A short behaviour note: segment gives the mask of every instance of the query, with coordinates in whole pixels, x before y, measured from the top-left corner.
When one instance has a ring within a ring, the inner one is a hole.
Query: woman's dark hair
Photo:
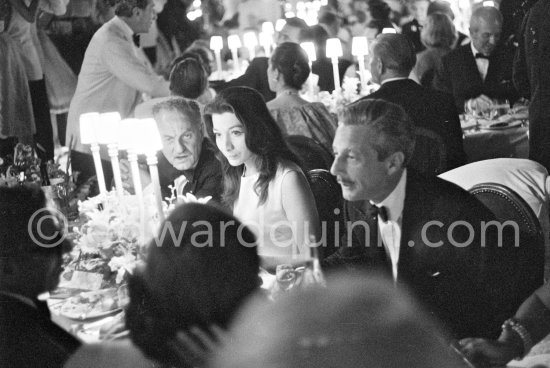
[[[201,64],[204,68],[208,76],[212,73],[209,56],[208,53],[210,52],[203,47],[199,45],[193,46],[193,45],[186,49],[186,51],[180,56],[184,57],[187,56],[196,55],[200,58]]]
[[[204,93],[207,87],[208,77],[204,68],[198,56],[194,57],[190,56],[179,60],[172,68],[169,79],[171,83],[169,87],[172,94],[186,98],[195,99]]]
[[[225,328],[241,305],[258,287],[259,262],[254,235],[232,216],[212,206],[194,203],[183,205],[175,209],[162,226],[159,238],[155,238],[150,244],[148,257],[145,269],[135,274],[129,281],[130,302],[126,317],[126,323],[133,341],[147,356],[169,366],[185,366],[171,348],[171,342],[175,337],[177,332],[195,326],[206,330],[213,324]]]
[[[307,54],[300,45],[290,42],[286,42],[279,45],[274,51],[271,57],[271,64],[272,68],[278,70],[283,75],[283,79],[286,85],[299,90],[307,79],[310,73],[309,61]]]
[[[267,200],[269,183],[274,179],[279,164],[285,160],[300,164],[298,159],[288,146],[279,127],[268,110],[263,98],[256,90],[246,87],[231,87],[220,92],[211,103],[205,106],[204,117],[207,132],[212,140],[216,140],[213,130],[212,114],[233,113],[244,127],[245,135],[245,142],[248,149],[257,156],[257,164],[260,174],[254,188],[259,196],[259,203],[263,203]],[[232,167],[220,151],[217,158],[221,161],[224,174],[224,186],[223,201],[230,209],[239,196],[240,180],[245,166]]]
[[[377,29],[377,35],[382,33],[383,29],[386,28],[387,24],[387,22],[381,20],[375,19],[373,19],[367,23],[367,28]]]

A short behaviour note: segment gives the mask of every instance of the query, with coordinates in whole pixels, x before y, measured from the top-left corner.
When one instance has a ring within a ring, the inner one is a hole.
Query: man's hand
[[[468,100],[466,104],[470,107],[470,110],[474,111],[478,114],[480,114],[487,111],[491,109],[493,105],[493,100],[487,96],[483,94],[475,98]]]
[[[203,367],[207,361],[208,357],[215,351],[221,348],[228,341],[228,334],[218,326],[213,325],[206,331],[198,327],[192,327],[187,331],[182,331],[178,332],[175,339],[170,342],[172,350],[180,359],[183,362],[190,366],[197,367]]]

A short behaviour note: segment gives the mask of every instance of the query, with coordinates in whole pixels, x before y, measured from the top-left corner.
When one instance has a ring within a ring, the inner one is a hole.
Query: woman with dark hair
[[[239,308],[259,287],[259,260],[257,254],[254,235],[234,217],[212,206],[193,203],[183,205],[175,209],[162,225],[158,237],[151,241],[145,268],[132,276],[129,286],[130,302],[126,314],[126,325],[129,329],[132,342],[112,342],[105,344],[85,346],[71,358],[66,367],[101,367],[105,366],[134,368],[160,366],[147,360],[144,356],[165,367],[195,367],[194,361],[179,350],[178,335],[184,333],[192,336],[195,329],[210,331],[213,325],[225,329]]]
[[[259,240],[259,252],[265,267],[272,267],[278,264],[287,263],[296,258],[306,259],[310,257],[308,245],[310,241],[317,241],[319,232],[319,221],[314,199],[306,178],[298,164],[298,160],[288,147],[278,126],[269,112],[261,95],[255,90],[245,87],[233,87],[220,92],[213,102],[205,107],[204,117],[208,133],[216,143],[222,154],[220,158],[224,175],[224,186],[223,201],[243,223],[251,225]]]
[[[336,127],[336,121],[323,104],[317,102],[311,103],[301,98],[299,94],[310,73],[308,57],[305,51],[296,43],[285,42],[278,46],[274,51],[269,62],[269,66],[267,72],[270,89],[276,93],[276,98],[266,104],[268,108],[284,134],[291,135],[300,135],[312,138],[331,151]]]
[[[413,70],[414,75],[423,87],[431,88],[434,77],[437,69],[440,68],[443,56],[447,54],[453,47],[457,39],[457,33],[454,25],[450,18],[445,14],[436,12],[427,16],[425,24],[421,31],[421,42],[427,49],[417,54],[417,59],[415,67]]]

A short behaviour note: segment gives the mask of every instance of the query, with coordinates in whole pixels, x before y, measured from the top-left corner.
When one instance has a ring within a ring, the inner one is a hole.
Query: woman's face
[[[278,71],[274,69],[270,59],[269,64],[267,70],[267,77],[270,90],[274,92],[277,92],[278,80]]]
[[[253,167],[256,155],[250,151],[246,145],[245,138],[245,129],[241,122],[237,119],[236,115],[229,112],[219,114],[212,114],[213,130],[217,146],[232,166],[239,166],[243,164],[248,168]]]

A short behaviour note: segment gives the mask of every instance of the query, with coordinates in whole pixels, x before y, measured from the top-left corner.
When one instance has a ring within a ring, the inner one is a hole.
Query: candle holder
[[[90,144],[98,183],[99,190],[101,194],[106,194],[107,191],[104,174],[101,162],[100,153],[96,131],[100,118],[100,114],[96,112],[89,112],[81,115],[79,119],[80,121],[80,136],[82,144]]]
[[[343,56],[342,46],[340,40],[337,38],[328,38],[326,45],[326,57],[331,58],[333,69],[333,75],[334,79],[335,91],[340,91],[341,89],[340,84],[340,80],[338,64],[338,58]]]
[[[210,49],[214,51],[215,55],[217,68],[218,76],[218,80],[222,80],[222,73],[221,51],[223,48],[223,40],[221,36],[212,36],[210,42]]]
[[[368,42],[366,37],[353,37],[352,42],[352,55],[356,56],[358,61],[359,69],[359,73],[361,85],[361,92],[365,92],[367,89],[367,82],[365,66],[365,56],[368,55]]]

